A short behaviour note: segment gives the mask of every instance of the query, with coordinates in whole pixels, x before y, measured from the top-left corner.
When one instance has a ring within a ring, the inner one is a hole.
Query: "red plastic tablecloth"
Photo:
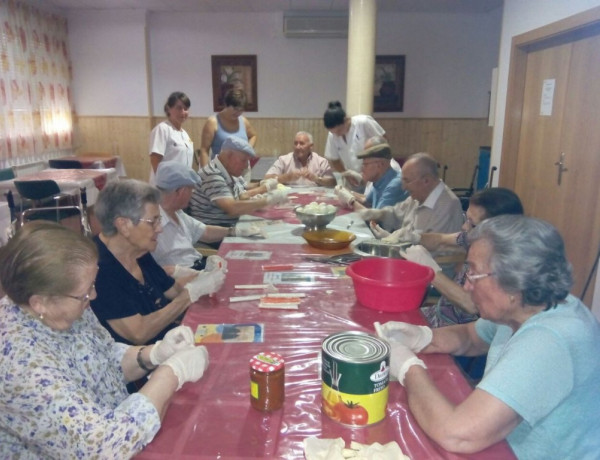
[[[298,206],[303,206],[315,202],[330,204],[338,207],[337,215],[343,215],[351,212],[349,209],[341,207],[338,198],[332,195],[331,189],[317,187],[302,189],[306,193],[297,192],[292,190],[288,195],[289,202],[285,204],[277,206],[269,206],[251,213],[255,216],[270,220],[281,220],[287,223],[298,224],[300,223],[295,214],[294,209]]]
[[[364,443],[397,441],[404,453],[413,459],[511,459],[515,457],[505,441],[476,454],[462,456],[446,452],[427,437],[409,413],[404,388],[397,382],[391,382],[386,417],[381,423],[361,428],[349,428],[331,420],[321,413],[321,383],[319,356],[322,340],[330,334],[341,331],[359,330],[373,333],[372,323],[376,321],[401,320],[422,324],[423,319],[418,311],[403,313],[382,313],[365,308],[356,302],[351,280],[346,277],[333,277],[332,266],[303,260],[305,245],[222,243],[219,253],[224,256],[231,250],[267,250],[273,252],[269,261],[229,260],[226,284],[213,298],[203,299],[190,307],[183,322],[195,330],[198,324],[241,323],[263,323],[265,328],[264,343],[208,344],[210,366],[200,382],[186,384],[174,397],[161,429],[154,440],[137,458],[144,459],[216,459],[269,458],[304,459],[302,440],[309,436],[328,438],[342,437],[347,445],[353,440]],[[297,310],[259,310],[257,301],[229,303],[229,297],[261,292],[234,290],[235,284],[263,284],[262,265],[294,263],[294,271],[309,273],[315,276],[315,282],[307,285],[280,285],[280,292],[303,292],[307,294]],[[276,351],[284,356],[286,363],[284,408],[272,413],[262,413],[250,407],[249,359],[260,351]],[[472,390],[450,356],[439,355],[421,355],[441,391],[452,400],[457,402],[465,398]]]

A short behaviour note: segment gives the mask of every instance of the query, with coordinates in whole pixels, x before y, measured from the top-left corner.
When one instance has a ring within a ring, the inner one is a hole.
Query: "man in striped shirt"
[[[256,156],[254,149],[247,141],[236,137],[229,137],[223,143],[221,151],[211,162],[199,170],[201,181],[194,189],[190,203],[190,211],[191,215],[207,224],[231,227],[235,225],[241,215],[248,214],[267,206],[287,202],[287,195],[285,191],[277,189],[277,179],[268,179],[259,186],[247,192],[245,180],[241,177],[243,171],[247,168],[249,159]],[[257,195],[262,192],[269,192],[265,194]]]

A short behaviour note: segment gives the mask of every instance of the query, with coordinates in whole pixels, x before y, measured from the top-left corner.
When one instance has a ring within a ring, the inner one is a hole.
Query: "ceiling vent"
[[[348,16],[345,14],[328,15],[322,14],[302,14],[284,13],[283,28],[284,35],[289,38],[344,38],[348,36]]]

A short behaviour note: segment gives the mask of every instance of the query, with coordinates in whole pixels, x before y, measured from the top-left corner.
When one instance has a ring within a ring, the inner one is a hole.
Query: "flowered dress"
[[[121,365],[122,358],[128,346],[116,343],[98,321],[89,307],[68,331],[55,331],[30,315],[5,297],[0,302],[0,458],[40,459],[45,458],[94,458],[119,459],[130,458],[151,441],[160,427],[159,413],[149,399],[139,393],[128,395]]]

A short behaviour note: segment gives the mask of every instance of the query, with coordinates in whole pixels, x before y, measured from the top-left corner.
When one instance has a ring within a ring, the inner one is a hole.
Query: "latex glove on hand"
[[[383,338],[392,344],[397,343],[404,345],[414,352],[420,352],[430,344],[433,338],[432,329],[427,326],[421,326],[403,322],[390,321],[383,324],[375,323],[375,329],[379,337]]]
[[[278,185],[278,180],[275,178],[270,178],[259,181],[261,186],[263,186],[264,185],[267,191],[268,192],[276,189]]]
[[[193,330],[187,326],[179,326],[167,332],[167,333],[162,340],[157,341],[152,348],[149,355],[151,363],[156,366],[161,364],[178,351],[194,347],[195,342]]]
[[[393,232],[389,239],[394,241],[386,241],[396,243],[400,242],[404,242],[408,243],[415,244],[419,243],[421,238],[421,234],[413,229],[412,227],[403,227]]]
[[[188,292],[192,303],[196,302],[201,297],[204,295],[211,295],[217,292],[222,286],[225,280],[225,274],[222,270],[216,269],[212,271],[203,271],[193,280],[187,283],[184,287]]]
[[[199,271],[192,268],[187,267],[179,265],[175,265],[175,267],[172,276],[175,279],[183,278],[184,277],[195,276],[199,274],[200,273]]]
[[[404,251],[400,253],[405,259],[415,263],[429,267],[433,269],[434,273],[442,272],[441,268],[433,258],[427,249],[420,245],[416,245],[408,248]]]
[[[417,365],[427,369],[425,363],[414,354],[414,352],[403,344],[396,343],[391,345],[390,366],[390,373],[392,376],[397,378],[400,384],[404,385],[405,376],[411,366]]]
[[[161,364],[170,367],[178,380],[178,391],[185,382],[195,382],[201,378],[209,363],[209,359],[207,349],[203,346],[199,346],[178,351]]]
[[[227,273],[227,261],[221,257],[217,255],[212,255],[207,257],[204,271],[209,272],[213,271],[218,270],[222,271],[223,273]],[[236,235],[237,237],[237,232]]]
[[[252,224],[246,227],[235,227],[234,233],[236,237],[248,237],[261,235],[261,231],[260,227],[254,224]]]
[[[390,235],[390,232],[389,232],[384,229],[374,221],[371,221],[369,225],[372,232],[374,236],[378,239],[382,239]]]
[[[349,183],[353,186],[355,187],[362,183],[363,179],[361,174],[353,170],[345,170],[342,174],[341,172],[341,177],[345,179]]]
[[[288,201],[287,192],[284,190],[275,190],[273,191],[268,193],[266,197],[267,205],[277,205],[285,203]]]
[[[372,220],[377,221],[384,217],[385,213],[382,209],[376,209],[366,208],[358,211],[358,213],[361,218],[362,219],[366,221],[371,221]]]
[[[336,186],[334,191],[337,196],[340,203],[343,207],[352,209],[355,201],[355,198],[351,191],[340,186]]]

